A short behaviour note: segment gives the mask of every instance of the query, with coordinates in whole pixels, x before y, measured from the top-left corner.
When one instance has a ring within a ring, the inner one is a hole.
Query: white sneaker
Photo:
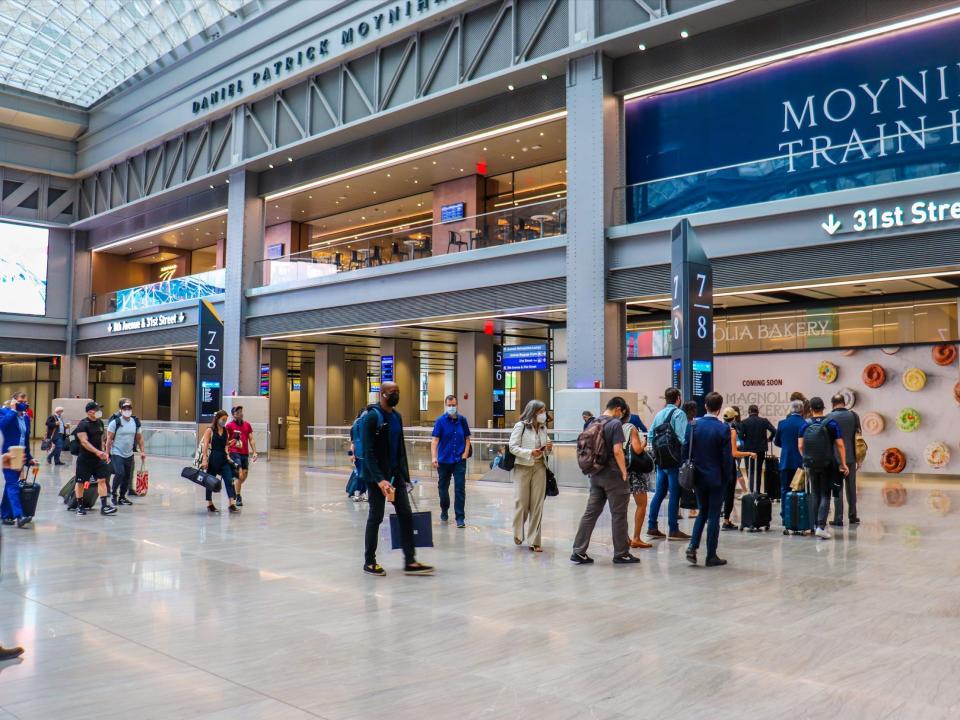
[[[816,537],[823,539],[831,539],[832,535],[824,528],[817,528],[815,532]]]
[[[359,492],[355,492],[352,497],[353,502],[358,503],[360,502],[361,498],[360,499],[360,494]]]

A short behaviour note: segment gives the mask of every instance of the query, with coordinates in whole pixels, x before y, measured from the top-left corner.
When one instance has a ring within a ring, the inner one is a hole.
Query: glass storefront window
[[[718,354],[763,352],[944,342],[958,340],[958,306],[955,298],[928,301],[796,310],[778,310],[762,313],[719,315],[714,317],[714,351]],[[669,356],[671,352],[668,319],[637,322],[629,326],[626,341],[628,359]]]

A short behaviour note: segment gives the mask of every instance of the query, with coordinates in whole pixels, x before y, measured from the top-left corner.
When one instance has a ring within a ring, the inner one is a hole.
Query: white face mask
[[[547,421],[547,414],[542,412],[536,416],[537,423],[541,424],[545,424]]]
[[[132,417],[132,409],[125,409],[121,411],[122,418],[123,417],[127,419],[128,419]]]
[[[95,413],[95,418],[99,419],[102,418],[103,415],[102,410],[97,410]]]
[[[447,414],[452,415],[456,415],[457,411],[457,406],[446,406],[445,410]]]

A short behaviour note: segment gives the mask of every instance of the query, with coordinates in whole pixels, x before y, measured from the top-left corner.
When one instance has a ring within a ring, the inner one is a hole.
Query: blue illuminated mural
[[[192,300],[223,293],[225,286],[225,268],[207,272],[153,283],[117,291],[116,295],[117,311],[137,310],[185,300]]]

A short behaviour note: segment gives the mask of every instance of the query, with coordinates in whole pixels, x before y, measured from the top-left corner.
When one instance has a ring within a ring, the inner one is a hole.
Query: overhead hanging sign
[[[248,71],[245,75],[238,76],[192,101],[191,108],[193,114],[198,115],[279,82],[393,31],[403,28],[445,9],[449,9],[450,0],[402,0],[385,6],[366,15],[323,34],[298,47]]]
[[[187,316],[185,312],[176,312],[174,313],[146,315],[134,318],[111,321],[107,323],[107,333],[117,333],[138,331],[162,328],[186,323]]]
[[[689,222],[683,219],[672,231],[672,248],[671,279],[672,297],[671,326],[672,346],[671,385],[680,389],[684,400],[695,400],[700,415],[704,410],[704,397],[713,390],[713,302],[712,267]]]

